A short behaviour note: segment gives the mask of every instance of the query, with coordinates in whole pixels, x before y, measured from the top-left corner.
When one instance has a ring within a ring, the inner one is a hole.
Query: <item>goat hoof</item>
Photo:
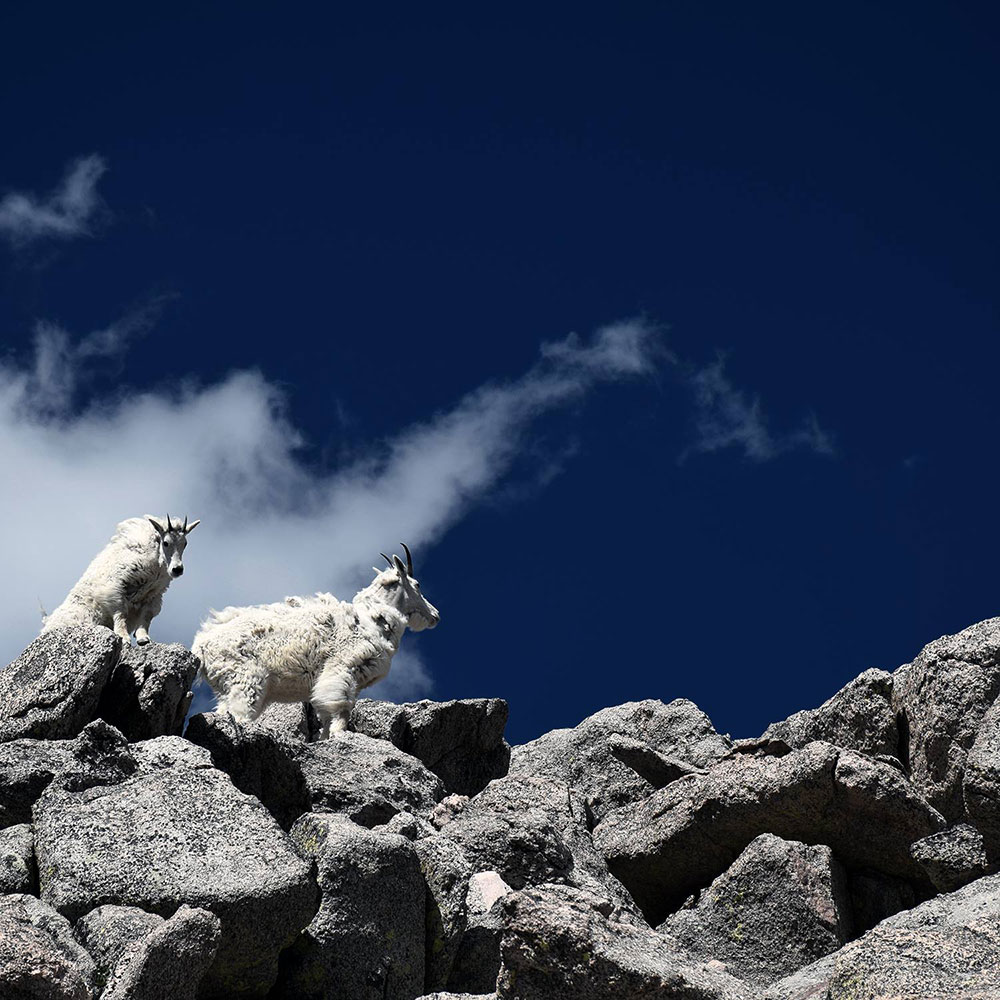
[[[137,638],[136,642],[138,646],[144,646],[150,643],[150,639],[148,636],[143,638]]]

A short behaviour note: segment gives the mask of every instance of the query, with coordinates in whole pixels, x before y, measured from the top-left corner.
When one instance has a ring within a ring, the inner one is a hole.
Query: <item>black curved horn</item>
[[[413,576],[413,566],[412,557],[409,549],[405,542],[400,542],[400,543],[406,554],[407,562],[407,569],[408,575]]]
[[[171,524],[169,512],[166,516],[167,532],[171,532],[174,530]]]
[[[379,554],[387,561],[389,567],[392,568],[394,565],[390,557],[384,553],[380,552]]]
[[[188,516],[186,514],[185,516],[182,531],[184,533],[188,532],[187,531]]]

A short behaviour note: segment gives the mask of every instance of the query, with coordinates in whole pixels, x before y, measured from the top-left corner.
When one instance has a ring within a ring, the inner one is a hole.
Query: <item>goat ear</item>
[[[161,537],[165,534],[166,530],[165,526],[153,517],[147,517],[147,519]]]
[[[196,527],[200,524],[200,519],[194,521],[187,525],[185,532],[185,535],[189,533]]]
[[[401,578],[407,576],[406,567],[397,555],[393,554],[393,564],[395,568],[399,573]]]

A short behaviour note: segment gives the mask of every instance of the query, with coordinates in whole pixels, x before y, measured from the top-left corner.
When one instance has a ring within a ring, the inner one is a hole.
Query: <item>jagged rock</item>
[[[467,925],[454,960],[448,983],[450,989],[460,993],[483,994],[495,989],[500,966],[500,947],[503,925],[496,903],[513,890],[496,872],[479,872],[469,880],[466,902],[467,910]]]
[[[502,738],[508,715],[508,704],[501,699],[489,698],[442,702],[423,701],[398,705],[389,702],[363,699],[356,703],[351,720],[354,729],[371,737],[388,741],[404,752],[416,758],[440,778],[447,792],[474,796],[493,779],[506,776],[510,761],[510,748]]]
[[[220,771],[177,766],[134,777],[115,785],[93,787],[76,793],[50,784],[34,807],[34,825],[42,898],[73,920],[105,902],[136,906],[167,917],[182,903],[208,908],[222,920],[222,937],[218,953],[200,991],[203,998],[264,996],[275,978],[278,953],[312,917],[318,898],[308,865],[298,857],[284,833],[256,799],[240,793]]]
[[[963,792],[966,811],[971,821],[981,833],[985,851],[992,861],[1000,864],[1000,697],[985,714],[981,722],[966,761]]]
[[[58,784],[61,788],[72,791],[82,791],[91,787],[116,783],[135,774],[138,766],[127,741],[122,733],[102,719],[97,719],[87,725],[76,738],[68,744],[69,754],[60,771],[54,776],[52,784]]]
[[[276,1000],[324,1000],[328,997],[342,997],[354,1000],[410,1000],[423,992],[425,940],[425,882],[413,844],[399,836],[365,829],[339,814],[306,814],[295,823],[290,836],[303,857],[315,860],[322,901],[316,916],[291,948],[282,955],[280,978],[271,996]]]
[[[610,810],[641,800],[681,775],[677,767],[702,769],[730,753],[730,741],[716,732],[708,717],[687,699],[677,699],[667,704],[654,700],[628,703],[599,711],[572,729],[553,730],[533,741],[512,749],[510,772],[511,776],[535,776],[563,781],[584,796],[592,827]]]
[[[647,927],[618,922],[606,901],[569,886],[551,885],[511,893],[498,903],[505,925],[501,944],[502,962],[497,985],[497,1000],[652,1000],[667,997],[683,1000],[750,1000],[750,990],[731,975],[696,965],[672,950],[663,938]]]
[[[185,735],[189,741],[209,751],[215,766],[229,775],[238,789],[259,799],[284,829],[288,831],[298,817],[310,809],[310,795],[298,757],[303,741],[284,736],[280,730],[255,723],[238,723],[227,713],[207,713],[192,716]]]
[[[180,644],[151,643],[141,647],[126,647],[120,661],[110,676],[98,703],[97,714],[121,731],[132,742],[168,735],[180,735],[186,713],[191,701],[191,689],[198,667],[197,657]]]
[[[458,948],[467,927],[467,908],[466,899],[473,870],[461,849],[446,838],[432,836],[415,842],[414,847],[426,885],[425,938],[425,964],[424,989],[442,989],[446,987]],[[388,824],[383,829],[390,833]]]
[[[834,967],[826,996],[831,1000],[879,1000],[884,997],[917,997],[938,1000],[987,1000],[1000,995],[1000,876],[987,876],[951,894],[935,898],[887,920],[836,953]]]
[[[832,953],[786,977],[768,987],[759,1000],[829,1000],[828,989],[829,983],[834,973],[836,962],[836,953]]]
[[[899,752],[896,714],[892,704],[893,679],[891,674],[873,667],[856,677],[818,708],[796,712],[787,719],[769,726],[761,739],[780,739],[792,748],[799,749],[814,741],[822,741],[871,755],[883,754],[896,756]]]
[[[1000,692],[1000,617],[974,625],[957,634],[945,636],[927,645],[913,661],[898,668],[893,675],[893,706],[905,719],[906,738],[901,740],[916,790],[950,822],[963,820],[962,779],[968,751],[972,746],[984,716]]]
[[[147,774],[170,767],[181,767],[211,769],[215,766],[208,750],[179,736],[162,736],[130,744],[130,751],[137,764],[139,774]]]
[[[35,862],[33,830],[30,824],[20,824],[0,830],[0,895],[15,894],[29,894],[36,895],[38,891],[37,867]]]
[[[96,967],[96,982],[103,989],[123,954],[138,944],[154,930],[165,922],[164,918],[136,907],[107,904],[98,907],[86,914],[77,921],[74,928],[75,936],[92,957]]]
[[[697,900],[670,916],[657,930],[680,943],[685,951],[705,961],[720,959],[732,975],[761,988],[838,949],[851,936],[851,915],[846,875],[828,847],[786,841],[768,833],[755,838],[729,869],[698,895]]]
[[[73,737],[94,719],[101,694],[122,653],[122,640],[109,629],[96,626],[74,626],[66,629],[55,629],[37,637],[15,661],[0,672],[0,742],[22,739],[64,739]]]
[[[920,840],[911,845],[911,856],[921,865],[936,888],[940,892],[951,892],[987,874],[990,868],[981,833],[975,828],[966,824],[960,824]]]
[[[855,934],[861,934],[892,915],[915,906],[924,896],[919,894],[908,880],[870,871],[854,871],[849,874],[848,883]]]
[[[619,905],[631,906],[632,902],[619,884],[610,877],[605,864],[595,848],[586,824],[587,814],[583,798],[560,781],[529,777],[509,776],[495,781],[466,805],[459,814],[442,828],[440,835],[459,843],[475,870],[497,872],[514,889],[549,882],[563,882],[596,892],[611,894]]]
[[[386,822],[400,810],[425,816],[444,795],[444,788],[439,778],[428,770],[415,758],[397,749],[393,744],[358,733],[340,732],[325,741],[301,747],[299,761],[309,795],[311,811],[342,813],[361,825],[370,827]]]
[[[382,825],[384,832],[395,833],[405,837],[409,840],[413,841],[434,835],[437,831],[429,821],[406,812],[399,812],[390,818],[386,823]]]
[[[272,703],[251,725],[299,742],[313,742],[318,738],[321,728],[319,720],[314,708],[309,703]]]
[[[217,952],[221,936],[221,921],[208,910],[181,905],[171,918],[162,922],[135,946],[127,950],[117,962],[100,1000],[195,1000],[198,989]]]
[[[715,766],[706,774],[681,778],[643,801],[611,812],[594,830],[594,842],[608,862],[611,872],[625,884],[652,924],[659,923],[688,896],[725,871],[743,849],[759,834],[770,832],[785,839],[828,844],[846,866],[919,881],[925,876],[908,853],[909,844],[944,827],[944,819],[918,796],[898,770],[860,754],[818,742],[782,757],[736,756]]]
[[[14,894],[0,896],[0,996],[10,1000],[97,1000],[94,963],[88,953],[74,939],[70,922],[45,903],[29,895]]]
[[[470,796],[451,794],[446,796],[431,810],[430,819],[432,826],[439,830],[457,817],[470,801]]]

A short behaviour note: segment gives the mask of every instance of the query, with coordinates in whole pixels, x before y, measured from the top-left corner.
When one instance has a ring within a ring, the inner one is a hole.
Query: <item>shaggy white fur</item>
[[[201,521],[177,523],[147,515],[122,521],[107,545],[94,558],[63,602],[43,620],[42,632],[75,624],[95,624],[111,628],[129,644],[133,630],[139,645],[150,642],[148,631],[151,621],[161,610],[163,596],[172,579],[183,574],[182,556],[187,543],[187,536]]]
[[[321,739],[346,728],[359,691],[387,675],[406,627],[416,631],[435,627],[440,618],[438,611],[422,596],[409,559],[406,566],[394,555],[389,569],[383,571],[349,603],[322,592],[310,597],[288,597],[285,602],[247,607],[228,607],[212,614],[193,639],[192,650],[201,660],[201,673],[218,696],[218,711],[228,711],[237,721],[249,721],[259,716],[271,702],[312,702],[323,724]]]

